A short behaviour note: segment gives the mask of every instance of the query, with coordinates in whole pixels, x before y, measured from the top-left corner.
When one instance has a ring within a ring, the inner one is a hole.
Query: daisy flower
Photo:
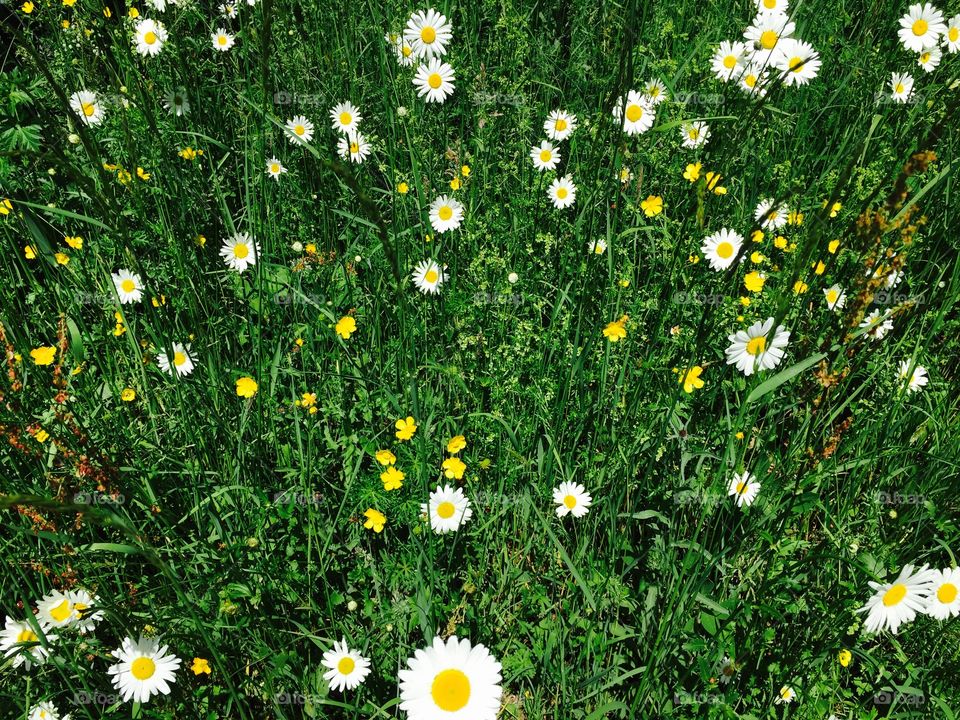
[[[140,638],[137,642],[128,636],[119,648],[110,653],[120,661],[108,668],[107,673],[113,677],[112,684],[121,694],[124,702],[132,701],[145,704],[153,694],[170,694],[170,683],[175,682],[175,671],[180,668],[181,660],[171,653],[166,645],[160,647],[157,639]]]
[[[103,107],[98,100],[98,95],[94,92],[86,90],[81,90],[72,94],[70,100],[70,106],[86,125],[93,126],[101,124],[104,118],[105,114]]]
[[[329,683],[331,689],[336,691],[351,690],[359,686],[370,672],[370,663],[369,659],[362,657],[358,651],[349,649],[345,637],[341,641],[335,642],[333,648],[325,652],[322,657],[321,664],[328,669],[323,676]]]
[[[719,681],[721,684],[725,685],[729,683],[736,672],[736,666],[733,660],[728,656],[725,655],[718,669]]]
[[[931,589],[927,605],[922,611],[928,615],[939,620],[945,620],[960,614],[960,567],[950,569],[931,571]]]
[[[767,91],[766,86],[766,72],[762,66],[752,62],[746,65],[739,77],[739,85],[740,89],[749,95],[755,95],[759,97],[764,97]]]
[[[140,276],[126,269],[121,269],[111,274],[115,289],[119,299],[122,304],[126,304],[138,302],[142,299],[143,287]]]
[[[577,127],[577,121],[575,116],[562,110],[555,110],[550,113],[548,118],[544,123],[544,131],[551,140],[562,141],[568,138]]]
[[[27,720],[69,720],[70,715],[68,714],[62,718],[53,703],[46,701],[38,704],[32,707],[27,717]]]
[[[98,623],[104,619],[104,612],[100,610],[92,610],[97,604],[97,598],[84,589],[80,588],[67,593],[73,609],[73,625],[82,634],[94,631]]]
[[[167,38],[167,32],[162,23],[149,19],[143,19],[138,22],[135,27],[135,35],[133,39],[133,43],[136,50],[141,56],[156,56],[161,50],[163,45]]]
[[[753,42],[758,52],[764,54],[776,52],[779,56],[778,44],[781,39],[790,37],[795,30],[795,26],[786,13],[776,11],[759,13],[744,33],[744,38],[748,41]]]
[[[544,140],[539,147],[533,146],[530,151],[530,156],[536,169],[540,171],[550,170],[554,170],[561,159],[559,149],[555,149],[552,143]]]
[[[942,12],[929,3],[911,5],[908,12],[899,21],[900,27],[898,34],[901,42],[906,49],[918,53],[938,43],[940,36],[946,33],[947,29]]]
[[[30,670],[33,664],[40,665],[45,663],[49,655],[48,649],[41,645],[39,637],[30,624],[25,621],[16,621],[8,616],[5,620],[5,626],[0,636],[0,651],[3,655],[4,659],[13,657],[13,665],[14,669],[24,664],[26,670]],[[56,640],[58,636],[45,634],[45,640],[49,644]]]
[[[211,35],[212,44],[214,49],[223,52],[229,51],[235,45],[235,39],[233,35],[227,32],[227,30],[223,28],[218,28],[216,32]]]
[[[172,363],[166,351],[161,352],[157,356],[157,361],[158,365],[163,372],[171,375],[175,373],[179,378],[191,374],[194,368],[193,360],[190,354],[190,344],[185,345],[173,342],[173,356]]]
[[[939,47],[935,46],[926,49],[918,56],[918,65],[926,72],[932,72],[939,64],[942,57],[942,53]]]
[[[437,294],[440,290],[440,286],[448,279],[448,274],[434,261],[429,259],[425,259],[416,266],[412,274],[413,281],[419,290],[423,293]]]
[[[226,17],[232,19],[237,17],[237,13],[236,6],[232,4],[221,4],[219,7],[220,12]]]
[[[462,204],[454,198],[443,195],[434,200],[431,204],[429,210],[429,216],[432,227],[437,233],[441,233],[459,228],[464,215],[464,209]]]
[[[613,114],[616,119],[623,121],[623,130],[629,135],[643,134],[653,125],[655,112],[653,107],[647,98],[634,90],[630,90],[625,98],[619,97],[613,109]]]
[[[846,296],[845,291],[837,284],[823,290],[828,309],[833,310],[839,310],[844,307],[846,300]]]
[[[723,40],[711,58],[711,70],[718,79],[725,81],[729,81],[739,74],[745,64],[746,50],[746,45],[738,41],[732,42]]]
[[[442,487],[438,485],[436,490],[430,494],[428,503],[421,504],[421,513],[428,517],[431,527],[436,534],[443,534],[457,530],[473,516],[470,502],[461,488],[454,489],[449,484]]]
[[[358,123],[363,119],[358,109],[351,102],[347,101],[336,104],[330,111],[330,116],[332,120],[332,128],[342,134],[348,134],[355,133]]]
[[[592,503],[592,497],[581,484],[565,481],[553,490],[553,500],[556,505],[556,513],[559,518],[571,514],[578,519],[587,514]]]
[[[711,135],[709,127],[705,122],[699,121],[681,124],[680,130],[683,141],[683,146],[689,148],[697,148],[707,143]]]
[[[704,256],[709,262],[712,269],[719,271],[729,268],[733,263],[743,244],[743,237],[735,231],[724,228],[704,239],[701,250]]]
[[[879,309],[875,309],[860,322],[859,328],[867,328],[865,335],[873,341],[881,340],[889,331],[893,329],[893,321],[888,317],[891,311],[885,310],[882,316]]]
[[[408,20],[403,35],[404,40],[412,49],[414,56],[426,58],[434,58],[446,54],[447,50],[446,46],[452,39],[452,26],[448,21],[446,17],[433,9],[429,9],[425,12],[416,12]]]
[[[764,199],[757,204],[754,214],[755,218],[763,229],[778,229],[784,226],[788,220],[789,210],[785,204],[776,204],[775,200],[771,199]]]
[[[552,201],[556,209],[564,209],[574,204],[576,197],[577,188],[574,184],[570,175],[565,175],[564,177],[554,179],[547,190],[548,196]]]
[[[911,98],[914,82],[912,76],[906,73],[899,73],[893,72],[889,83],[891,94],[891,98],[898,103],[906,103]]]
[[[781,687],[775,700],[775,704],[791,704],[796,698],[796,692],[789,686],[786,685]]]
[[[229,268],[241,273],[250,267],[256,264],[259,250],[257,242],[248,233],[240,232],[225,240],[219,253]]]
[[[587,250],[589,254],[602,255],[605,251],[607,247],[607,243],[601,238],[594,241],[587,241]]]
[[[756,481],[756,477],[745,471],[743,474],[735,474],[729,483],[728,490],[728,495],[734,496],[737,507],[750,506],[756,498],[761,488],[761,484]]]
[[[945,33],[942,41],[944,46],[949,53],[954,53],[960,50],[960,13],[949,19]]]
[[[918,612],[923,612],[927,606],[934,579],[938,577],[936,571],[929,571],[927,564],[914,574],[914,565],[906,565],[893,583],[878,583],[871,581],[867,584],[876,592],[865,605],[855,612],[868,613],[864,626],[867,632],[874,633],[888,629],[895,635],[901,625],[913,621]]]
[[[914,366],[913,371],[910,373],[911,361],[901,361],[899,368],[899,377],[905,380],[909,377],[907,388],[910,393],[916,392],[927,385],[929,380],[926,368],[918,365]]]
[[[789,8],[788,0],[755,0],[756,9],[758,13],[767,12],[774,12],[787,13]]]
[[[434,57],[426,63],[419,66],[412,81],[414,86],[418,89],[418,97],[426,96],[426,102],[437,102],[442,104],[454,91],[455,74],[453,69],[448,63],[441,61],[438,57]]]
[[[74,618],[73,606],[67,594],[54,590],[45,596],[37,605],[36,618],[45,631],[52,629],[62,628],[71,624]]]
[[[667,89],[664,83],[659,79],[652,79],[645,84],[643,92],[644,96],[648,101],[652,108],[668,99]]]
[[[481,643],[471,647],[470,641],[451,636],[445,642],[437,636],[430,647],[416,650],[413,657],[407,660],[407,668],[399,671],[400,708],[407,713],[408,720],[436,720],[441,717],[453,720],[496,720],[501,702],[501,665]]]
[[[277,158],[271,158],[266,161],[266,170],[265,174],[278,181],[279,181],[281,175],[287,172],[287,170]]]
[[[168,112],[178,117],[187,115],[191,111],[186,89],[181,87],[167,93],[163,100],[163,103]]]
[[[312,139],[314,131],[314,124],[304,116],[298,115],[286,122],[285,126],[285,130],[291,143],[296,144],[306,144]]]
[[[414,64],[417,59],[415,54],[411,45],[405,41],[400,36],[396,36],[391,33],[387,33],[386,38],[387,42],[391,45],[394,50],[398,64],[404,67],[408,67]]]
[[[818,53],[810,44],[803,41],[791,38],[786,38],[779,43],[780,56],[775,64],[776,68],[783,74],[785,85],[789,86],[805,84],[817,77],[821,64]]]
[[[345,160],[349,160],[358,164],[363,162],[370,153],[370,147],[369,143],[361,133],[352,133],[348,135],[340,137],[338,144],[338,154]]]
[[[755,371],[771,369],[777,366],[783,358],[791,334],[781,324],[772,332],[774,318],[770,317],[763,322],[756,322],[745,331],[741,329],[727,337],[731,344],[726,350],[727,364],[734,364],[746,376],[752,375]]]

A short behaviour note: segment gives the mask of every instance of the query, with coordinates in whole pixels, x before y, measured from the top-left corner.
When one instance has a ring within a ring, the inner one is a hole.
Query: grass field
[[[11,40],[0,74],[0,338],[6,357],[0,387],[1,483],[0,718],[399,718],[441,720],[653,718],[955,718],[960,708],[959,548],[960,262],[956,189],[960,4],[939,5],[943,22],[904,3],[792,1],[768,55],[743,33],[783,19],[748,0],[445,3],[405,41],[404,26],[427,5],[253,0],[231,7],[188,0],[18,0],[2,9]],[[446,656],[450,641],[417,670],[414,652],[453,636],[488,649]],[[721,41],[744,42],[724,82]]]

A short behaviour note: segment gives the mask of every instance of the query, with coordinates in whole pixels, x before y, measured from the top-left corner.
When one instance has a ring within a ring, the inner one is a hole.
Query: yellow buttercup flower
[[[389,466],[395,464],[397,459],[394,453],[388,449],[381,449],[376,452],[375,456],[378,463],[384,466]]]
[[[835,239],[828,244],[828,250],[830,254],[835,254],[840,246],[840,239]]]
[[[35,365],[42,366],[53,364],[57,349],[55,346],[42,346],[30,351],[30,356],[33,358]]]
[[[461,168],[461,175],[464,177],[469,177],[471,170],[469,166],[464,164]]]
[[[195,675],[199,676],[201,674],[211,674],[211,668],[208,661],[204,658],[194,657],[191,669]]]
[[[364,515],[367,519],[363,526],[367,529],[371,529],[376,533],[382,532],[385,526],[387,519],[384,514],[372,508],[368,508],[365,512]]]
[[[64,241],[67,245],[76,250],[82,250],[84,239],[80,236],[65,236]]]
[[[70,257],[64,253],[60,252],[56,252],[54,256],[56,261],[59,265],[67,265],[70,261]]]
[[[702,166],[698,161],[697,163],[687,164],[682,177],[692,183],[699,179]]]
[[[663,200],[661,196],[650,195],[647,199],[641,202],[641,208],[647,217],[653,217],[659,214],[663,211]]]
[[[389,491],[401,488],[403,484],[402,481],[406,475],[402,471],[398,470],[394,465],[390,465],[380,476],[385,491]]]
[[[405,182],[400,182],[397,186],[397,192],[402,195],[408,194],[409,190],[409,185]]]
[[[762,291],[766,278],[761,272],[753,271],[744,276],[744,285],[748,291],[758,293]]]
[[[443,461],[442,466],[445,476],[449,479],[462,479],[467,466],[457,457],[452,457]]]
[[[136,393],[134,389],[129,387],[122,390],[121,397],[122,401],[127,402],[132,402],[136,397]]]
[[[402,441],[411,439],[417,430],[417,426],[412,416],[407,416],[406,418],[397,420],[395,424],[396,430],[396,435],[397,439]]]
[[[452,455],[456,455],[457,454],[466,447],[466,441],[464,435],[456,435],[450,439],[447,445],[447,452]]]
[[[626,337],[626,323],[628,319],[628,316],[624,315],[619,320],[611,322],[603,329],[603,334],[611,342],[617,342]]]
[[[253,398],[256,394],[258,390],[258,383],[251,377],[245,376],[236,380],[236,392],[238,396],[246,398]]]
[[[460,178],[454,177],[449,183],[451,190],[456,190],[460,189],[461,185]]]
[[[27,260],[34,260],[37,256],[36,251],[34,247],[30,245],[26,245],[24,248],[24,255]]]
[[[24,13],[28,14],[32,13],[35,7],[33,3],[28,0],[27,2],[24,2],[21,8]]]
[[[700,377],[703,371],[702,366],[694,366],[684,372],[679,373],[678,382],[683,385],[683,388],[686,393],[692,393],[694,389],[699,389],[703,387],[705,383]]]
[[[337,323],[335,327],[336,332],[342,339],[349,339],[352,333],[356,331],[357,327],[355,319],[351,316],[348,315],[341,318]]]
[[[848,667],[852,660],[852,653],[847,649],[841,649],[838,654],[838,660],[840,664],[844,667]]]
[[[797,280],[794,284],[793,289],[794,294],[802,294],[807,292],[808,288],[807,284],[801,280]]]

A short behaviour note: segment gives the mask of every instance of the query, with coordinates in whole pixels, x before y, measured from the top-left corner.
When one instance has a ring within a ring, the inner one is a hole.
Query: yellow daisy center
[[[437,271],[432,268],[425,273],[424,278],[425,281],[431,284],[435,283],[438,279],[439,275]]]
[[[557,198],[562,200],[566,198],[568,194],[568,190],[564,187],[559,187],[556,191]]]
[[[38,637],[32,630],[28,629],[24,629],[18,634],[17,639],[17,643],[38,642]]]
[[[757,80],[757,76],[753,74],[749,74],[745,76],[744,81],[747,87],[752,88],[756,86]]]
[[[245,259],[249,253],[249,249],[247,245],[243,243],[239,243],[234,246],[233,251],[235,258],[240,259]]]
[[[349,125],[352,121],[352,115],[348,112],[345,111],[340,114],[339,119],[340,123],[345,126]]]
[[[778,42],[778,34],[772,30],[766,30],[761,33],[759,42],[764,49],[768,50],[772,50]]]
[[[926,34],[928,30],[929,26],[927,21],[921,18],[915,21],[912,26],[912,31],[915,36],[922,36]]]
[[[340,674],[344,675],[348,675],[352,673],[355,667],[355,661],[350,657],[344,657],[337,663],[337,669]]]
[[[144,42],[149,45],[151,45],[155,43],[157,39],[156,33],[149,31],[144,35]]]
[[[803,67],[804,62],[802,58],[798,57],[792,57],[789,62],[789,67],[796,73],[801,71]]]
[[[626,115],[627,119],[631,122],[636,122],[641,119],[643,113],[643,109],[639,105],[633,104],[627,107]]]
[[[302,125],[296,125],[294,128],[294,132],[299,136],[303,135],[305,132],[305,127]]]
[[[737,57],[731,54],[724,57],[723,62],[724,67],[728,69],[732,69],[736,66],[737,62]]]
[[[752,339],[746,344],[746,352],[751,355],[756,356],[763,352],[766,346],[766,340],[764,336],[760,336]]]
[[[907,587],[902,584],[895,584],[885,592],[882,599],[883,605],[888,607],[897,605],[903,600],[907,593]]]
[[[921,64],[925,64],[929,62],[931,57],[931,53],[929,52],[925,52],[921,54],[920,58],[920,62]]]
[[[429,26],[425,26],[421,31],[421,39],[423,43],[428,44],[432,44],[436,39],[436,32],[434,28]]]
[[[905,88],[903,84],[904,83],[897,83],[894,89],[894,93],[901,94],[905,92]]]
[[[575,496],[571,494],[567,494],[563,500],[563,504],[569,509],[573,509],[577,505],[577,501]]]
[[[951,27],[948,31],[948,38],[950,42],[957,42],[960,37],[960,28],[956,27]]]
[[[351,154],[355,154],[359,153],[359,147],[358,143],[354,142],[352,142],[349,149]]]
[[[69,618],[72,612],[69,601],[65,598],[60,604],[50,609],[49,614],[58,623],[63,622]]]
[[[436,89],[440,88],[442,81],[441,76],[437,73],[431,73],[428,79],[428,83],[431,88]]]
[[[224,46],[227,44],[227,37],[224,35],[220,35],[217,37],[217,41],[219,45]]]
[[[410,57],[412,53],[412,49],[410,46],[404,45],[402,48],[402,53],[404,57]]]
[[[462,671],[455,669],[448,669],[440,672],[435,676],[431,688],[431,695],[434,702],[440,709],[449,712],[455,712],[467,705],[470,697],[470,682],[468,678]]]
[[[81,109],[85,117],[91,117],[96,112],[96,107],[94,103],[82,103]]]
[[[541,162],[545,163],[550,161],[552,157],[551,151],[547,150],[541,150],[540,154],[540,158]]]
[[[770,9],[775,9],[777,4],[777,0],[763,0],[763,4],[765,8]]]
[[[121,289],[126,293],[132,293],[135,289],[135,284],[133,280],[128,278],[129,279],[124,279],[121,283]]]
[[[829,290],[826,295],[827,299],[830,304],[834,304],[837,300],[838,296],[838,292],[834,290]]]
[[[280,172],[280,168],[279,164],[275,163],[272,163],[270,167],[271,172],[275,174],[277,174]]]
[[[436,511],[438,516],[444,519],[449,519],[454,515],[455,509],[454,504],[448,501],[444,501],[438,505]]]
[[[716,250],[717,255],[721,258],[725,259],[729,258],[733,255],[734,249],[732,244],[728,242],[724,241],[717,245]]]
[[[156,672],[156,664],[151,658],[142,656],[133,661],[130,670],[131,674],[138,680],[143,681],[150,679]]]
[[[445,205],[439,208],[438,212],[438,216],[441,220],[445,221],[450,220],[453,214],[452,207]]]
[[[568,125],[566,119],[560,118],[555,121],[555,131],[561,132],[567,129]]]
[[[177,366],[183,365],[186,361],[186,357],[184,353],[179,352],[175,352],[174,357],[174,365]]]
[[[742,481],[736,486],[736,491],[739,495],[743,495],[746,493],[748,486],[747,482]]]
[[[936,596],[941,603],[948,604],[952,603],[956,598],[958,594],[958,589],[953,583],[944,583],[937,591]]]
[[[688,135],[691,140],[695,140],[698,138],[699,134],[699,130],[696,128],[690,128],[688,132]]]

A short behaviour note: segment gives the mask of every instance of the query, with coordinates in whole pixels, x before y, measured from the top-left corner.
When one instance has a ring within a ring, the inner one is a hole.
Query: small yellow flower
[[[443,461],[442,466],[445,477],[449,479],[462,479],[467,466],[457,457],[452,457]]]
[[[404,479],[405,475],[393,465],[390,465],[380,476],[385,491],[389,491],[401,488],[403,484],[402,480]]]
[[[397,192],[402,195],[408,194],[409,190],[409,185],[405,182],[400,182],[397,186]]]
[[[136,7],[130,7],[129,11],[128,12],[128,17],[132,19],[134,19],[138,18],[140,14]]]
[[[455,455],[465,448],[467,444],[464,435],[456,435],[450,439],[447,445],[447,452],[452,455]]]
[[[35,365],[42,366],[49,365],[53,363],[56,353],[57,348],[54,346],[42,346],[30,351],[30,356],[33,358]]]
[[[760,264],[764,262],[765,258],[763,254],[758,251],[754,251],[750,257],[752,264]]]
[[[178,154],[183,159],[190,161],[194,160],[197,156],[197,152],[191,147],[187,147],[180,150]]]
[[[722,177],[718,172],[717,174],[711,171],[706,173],[705,177],[706,179],[706,188],[718,195],[723,195],[727,192],[726,188],[718,184]]]
[[[774,242],[775,247],[779,249],[786,249],[788,242],[786,238],[778,235],[775,239]]]
[[[70,261],[70,257],[64,253],[60,252],[56,252],[54,256],[56,261],[59,265],[67,265]]]
[[[752,301],[750,297],[745,296],[741,296],[739,300],[742,306],[747,307],[750,305]]]
[[[738,440],[742,440],[744,437],[744,433],[741,431],[737,431],[739,432],[735,433],[735,438]]]
[[[852,654],[850,650],[846,649],[841,649],[838,654],[838,660],[840,664],[844,667],[848,667],[852,660]]]
[[[166,305],[166,300],[165,295],[161,295],[158,297],[152,297],[151,302],[153,307],[158,308],[162,305]]]
[[[208,661],[204,658],[194,657],[191,669],[195,675],[199,676],[201,674],[211,674],[211,668]]]
[[[751,241],[755,243],[759,243],[763,241],[764,237],[764,234],[762,230],[757,229],[752,232],[751,237]]]
[[[69,28],[71,24],[69,20],[65,19],[64,19],[62,20],[61,21],[61,26],[64,30],[65,29]]]
[[[826,266],[822,261],[818,261],[813,265],[814,273],[817,275],[821,275],[825,272]]]
[[[127,387],[123,390],[121,394],[121,400],[125,402],[132,402],[136,397],[136,391],[132,388]]]
[[[471,170],[469,166],[464,164],[461,168],[461,174],[464,178],[469,177]]]
[[[694,254],[690,254],[689,256],[688,254],[688,262],[691,264],[695,264],[699,263],[701,259],[699,255]]]
[[[628,318],[625,314],[619,320],[611,322],[603,329],[603,334],[611,342],[617,342],[627,336],[626,325]]]
[[[12,203],[8,198],[4,198],[0,203],[0,215],[7,216],[12,210]]]
[[[304,344],[304,340],[302,338],[298,337],[297,339],[296,337],[295,343],[297,346],[302,348]]]
[[[832,254],[836,253],[840,245],[840,239],[835,239],[830,242],[828,246],[828,251]]]
[[[659,214],[663,211],[663,200],[661,196],[650,195],[647,199],[641,202],[641,208],[647,217],[653,217]]]
[[[37,258],[36,249],[32,246],[27,244],[24,248],[24,255],[27,260],[33,260]]]
[[[315,255],[317,251],[316,252],[316,247],[315,243],[307,243],[304,249],[307,255]]]
[[[117,174],[117,178],[118,182],[124,185],[128,185],[132,180],[132,176],[130,172],[124,169],[120,169]]]
[[[67,7],[72,7],[76,4],[76,0],[62,0],[62,4]]]
[[[253,398],[258,390],[258,384],[252,377],[244,376],[236,380],[236,392],[238,396],[246,398]]]
[[[104,7],[103,11],[104,17],[108,18],[112,17],[112,13],[109,7]]]
[[[29,14],[33,12],[34,8],[34,4],[28,0],[24,2],[21,8],[24,13]]]
[[[619,281],[619,285],[623,288],[627,288],[630,284],[630,280],[628,279],[622,279]]]
[[[451,190],[456,190],[460,189],[461,185],[460,179],[458,177],[454,177],[449,183]]]
[[[363,526],[367,529],[371,529],[376,533],[381,533],[383,530],[387,520],[386,516],[382,513],[372,508],[368,508],[365,512],[364,515],[367,519]]]
[[[758,293],[762,291],[766,279],[764,274],[753,270],[744,277],[744,285],[747,290],[751,292]]]
[[[417,426],[412,416],[408,416],[404,419],[400,419],[395,422],[396,434],[397,439],[402,441],[411,439],[417,430]]]
[[[317,397],[316,394],[309,392],[303,392],[300,399],[295,402],[296,406],[307,408],[311,408],[315,406]]]
[[[141,167],[137,167],[137,175],[141,180],[146,181],[150,180],[151,174],[147,172]]]
[[[80,236],[65,236],[64,241],[68,246],[76,250],[82,250],[84,239]]]
[[[397,459],[394,453],[388,449],[381,449],[376,452],[375,456],[378,463],[384,466],[394,465]]]
[[[702,166],[698,161],[697,163],[687,164],[682,177],[692,183],[699,179]]]
[[[807,292],[808,288],[807,284],[801,280],[797,280],[794,284],[793,289],[794,294],[802,294]]]
[[[831,207],[829,216],[834,219],[842,208],[842,204],[839,202],[834,202]],[[826,208],[828,204],[828,200],[824,200],[821,207]]]
[[[803,224],[804,216],[802,212],[794,210],[789,212],[787,220],[789,225],[795,225],[799,226]]]
[[[684,372],[679,373],[678,382],[682,384],[685,392],[689,394],[695,389],[703,388],[705,383],[700,377],[703,371],[702,366],[694,366]]]
[[[199,247],[204,247],[206,243],[206,237],[202,234],[197,234],[194,238],[194,240]]]
[[[357,327],[355,319],[351,316],[348,315],[341,318],[337,323],[335,327],[336,332],[342,339],[349,339],[352,333],[356,331]]]

